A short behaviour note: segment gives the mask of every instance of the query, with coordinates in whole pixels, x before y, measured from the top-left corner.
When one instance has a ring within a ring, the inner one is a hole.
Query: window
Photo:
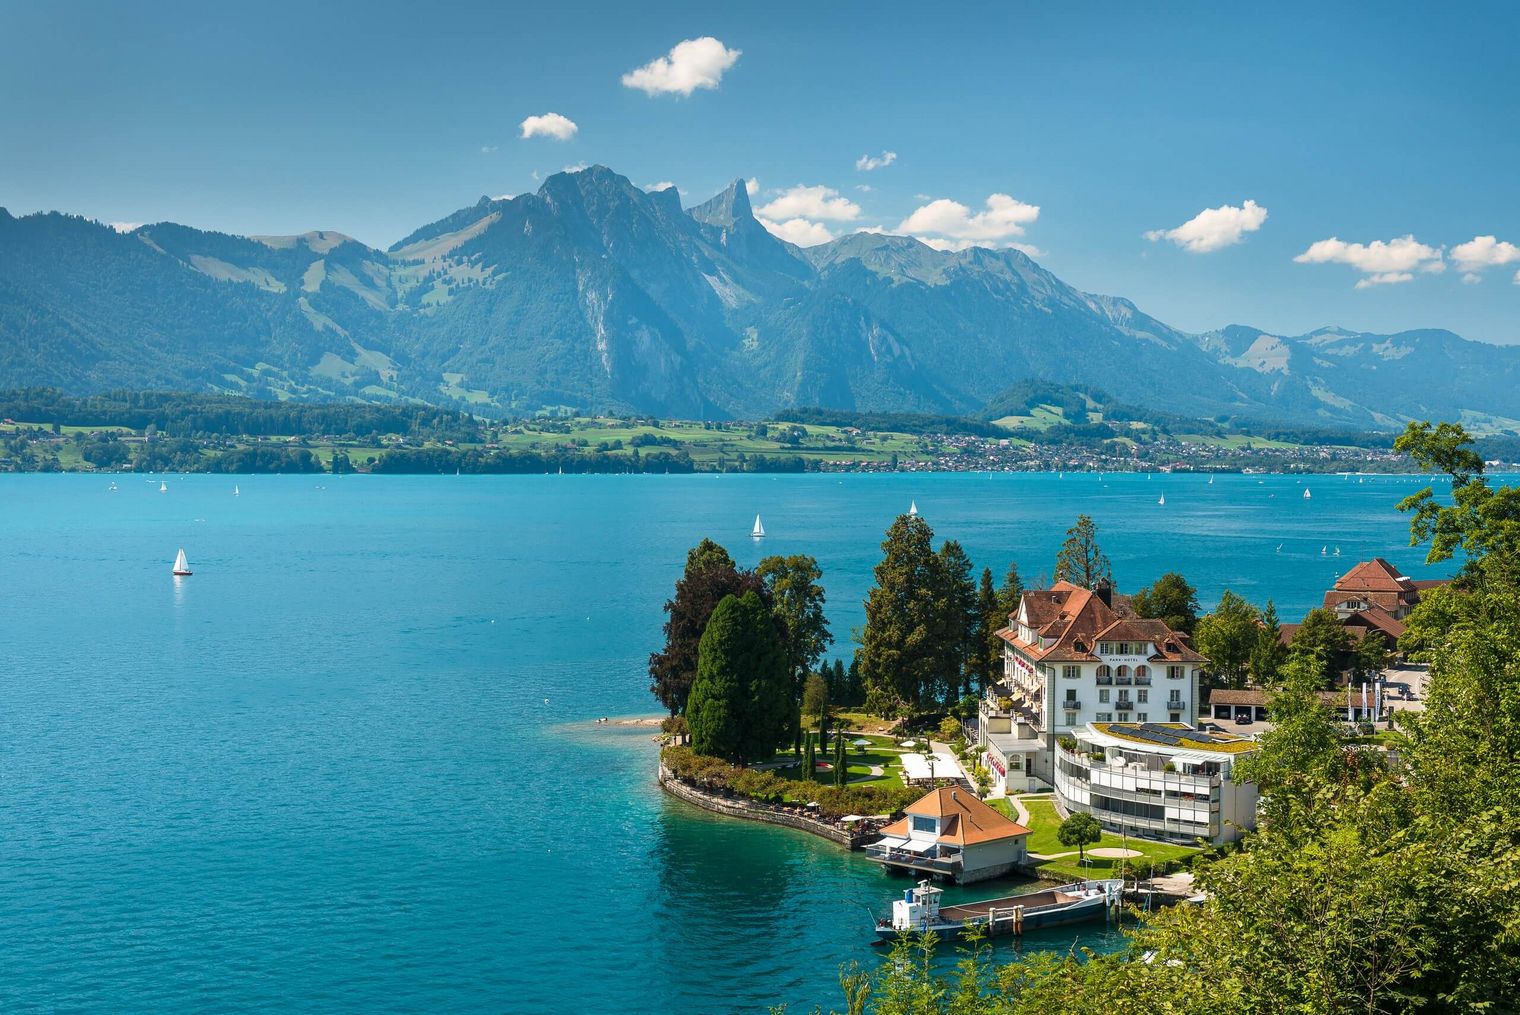
[[[911,818],[911,827],[913,831],[935,833],[937,829],[937,821],[935,817],[913,815]]]
[[[1099,677],[1109,677],[1113,674],[1111,668],[1106,664],[1102,664],[1097,667],[1096,674]]]
[[[1107,704],[1110,700],[1110,691],[1105,688],[1100,688],[1098,691],[1098,699],[1099,703]]]
[[[1077,700],[1077,692],[1075,688],[1067,688],[1065,695],[1065,699],[1068,704],[1067,707],[1074,707],[1075,703]]]
[[[1182,703],[1181,695],[1179,691],[1173,690],[1170,695],[1168,702],[1168,706],[1174,708],[1181,707]]]
[[[1065,665],[1063,668],[1063,677],[1066,679],[1078,679],[1081,675],[1081,668],[1077,665]]]
[[[1148,721],[1148,712],[1138,712],[1136,717],[1137,721],[1143,723]]]
[[[1096,717],[1096,722],[1113,722],[1113,717],[1112,713],[1104,712],[1099,712]]]
[[[1151,675],[1148,666],[1142,664],[1137,666],[1134,671],[1136,678],[1147,678]]]
[[[1065,726],[1074,726],[1078,724],[1078,713],[1074,711],[1065,711]]]
[[[1181,679],[1185,676],[1184,667],[1180,666],[1170,665],[1167,668],[1167,675],[1168,679]]]
[[[1148,703],[1148,689],[1141,688],[1143,689],[1138,689],[1136,693],[1138,702],[1143,703]]]
[[[1120,665],[1117,669],[1116,676],[1122,679],[1130,677],[1130,668],[1126,665]]]
[[[1178,723],[1182,721],[1180,712],[1172,712],[1170,715],[1170,722],[1174,723]]]

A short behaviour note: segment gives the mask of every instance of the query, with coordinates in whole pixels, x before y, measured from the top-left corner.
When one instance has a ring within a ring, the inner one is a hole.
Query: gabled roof
[[[1371,560],[1360,563],[1338,579],[1334,587],[1339,592],[1409,592],[1415,589],[1414,583],[1384,558],[1376,557]]]
[[[1383,633],[1392,641],[1396,641],[1406,630],[1406,625],[1392,616],[1393,615],[1379,605],[1372,605],[1347,616],[1342,622],[1344,627],[1362,626],[1370,630],[1377,630]]]
[[[1154,643],[1156,650],[1151,661],[1202,662],[1207,661],[1188,645],[1185,637],[1171,630],[1163,621],[1137,618],[1130,607],[1128,597],[1112,594],[1106,596],[1062,580],[1049,589],[1026,592],[1021,599],[1019,613],[1011,618],[1016,623],[998,632],[998,636],[1043,662],[1099,662],[1096,647],[1099,640]],[[1036,633],[1035,641],[1026,644],[1019,636],[1017,623],[1020,619]],[[1046,647],[1040,643],[1046,640],[1054,642]]]
[[[930,816],[941,819],[941,833],[936,841],[962,846],[1020,836],[1028,835],[1030,830],[991,808],[968,790],[944,787],[932,791],[905,809],[907,816]],[[906,816],[882,829],[883,835],[909,836],[911,818]]]

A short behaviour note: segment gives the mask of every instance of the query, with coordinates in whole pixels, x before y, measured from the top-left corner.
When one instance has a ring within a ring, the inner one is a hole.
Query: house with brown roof
[[[1025,592],[1008,627],[997,632],[1004,645],[1004,676],[989,686],[980,707],[980,744],[987,749],[988,762],[1008,789],[1024,790],[1054,781],[1054,738],[1095,722],[1158,722],[1191,723],[1196,719],[1199,670],[1208,663],[1184,635],[1169,628],[1163,621],[1137,617],[1126,598],[1107,587],[1091,590],[1063,581],[1048,589]]]
[[[1333,718],[1349,722],[1386,721],[1391,711],[1387,697],[1370,684],[1365,692],[1360,687],[1315,691],[1320,704],[1332,713]],[[1218,722],[1249,720],[1253,722],[1267,722],[1270,693],[1260,688],[1215,689],[1209,695],[1209,708],[1212,718]]]
[[[1333,611],[1344,620],[1351,615],[1373,609],[1381,610],[1394,622],[1402,622],[1419,602],[1422,590],[1446,584],[1444,580],[1414,580],[1402,574],[1400,570],[1383,558],[1375,556],[1372,560],[1360,563],[1337,579],[1333,587],[1325,594],[1323,606]]]
[[[867,856],[889,868],[935,875],[963,884],[999,876],[1026,862],[1029,829],[996,811],[966,789],[947,787],[934,790],[906,808],[904,817],[882,829],[882,839],[866,848]]]

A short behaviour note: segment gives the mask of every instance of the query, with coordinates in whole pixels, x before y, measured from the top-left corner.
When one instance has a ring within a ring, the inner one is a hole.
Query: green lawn
[[[1028,852],[1046,855],[1068,852],[1071,848],[1060,843],[1056,835],[1061,821],[1051,798],[1023,797],[1021,801],[1029,812],[1031,833],[1027,841]],[[1087,865],[1079,864],[1077,855],[1036,863],[1043,875],[1064,879],[1116,876],[1121,861],[1108,858],[1090,857]],[[1105,831],[1097,847],[1128,848],[1140,851],[1143,856],[1154,862],[1179,860],[1200,851],[1193,848],[1122,836]]]

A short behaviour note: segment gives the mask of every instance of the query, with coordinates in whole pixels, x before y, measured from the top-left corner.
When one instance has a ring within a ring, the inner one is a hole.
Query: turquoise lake
[[[1296,621],[1344,569],[1375,554],[1416,576],[1432,576],[1393,503],[1424,484],[1408,477],[1162,476],[904,474],[843,476],[167,477],[168,493],[142,476],[62,476],[0,475],[0,1010],[137,1011],[763,1012],[773,1002],[837,1004],[841,962],[876,963],[867,910],[881,911],[908,882],[804,834],[716,818],[664,797],[654,783],[650,731],[595,727],[594,718],[654,713],[644,669],[688,546],[710,535],[746,566],[771,553],[813,553],[823,567],[837,649],[848,649],[886,526],[914,500],[939,537],[954,537],[998,576],[1016,558],[1028,584],[1050,570],[1058,543],[1078,512],[1091,513],[1124,592],[1176,568],[1196,584],[1206,607],[1228,586]],[[196,574],[176,583],[168,570],[182,545]],[[1069,948],[1070,930],[1030,945]],[[769,537],[747,537],[757,511]]]

